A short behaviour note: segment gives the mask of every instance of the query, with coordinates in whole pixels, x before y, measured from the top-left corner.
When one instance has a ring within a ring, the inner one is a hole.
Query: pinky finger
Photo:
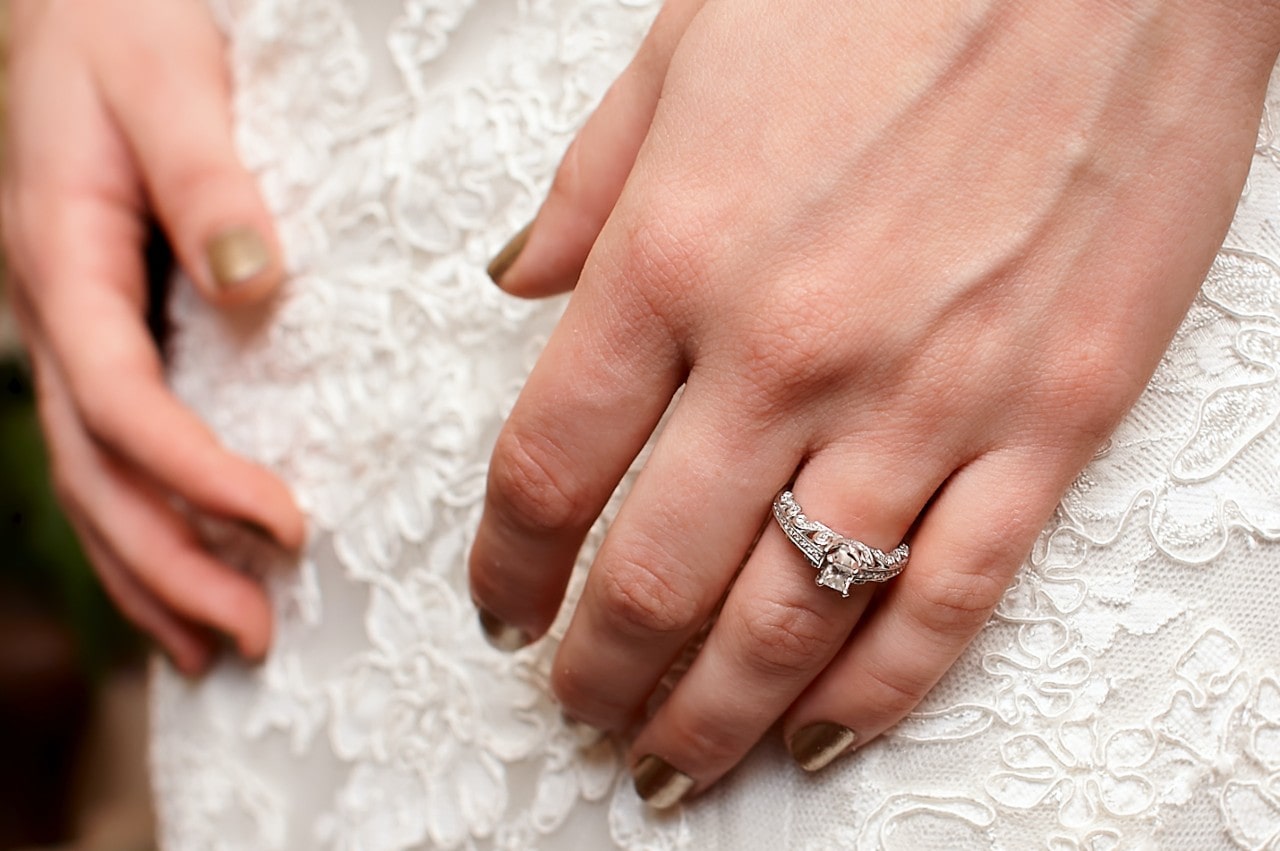
[[[907,568],[883,590],[871,615],[789,711],[782,729],[792,756],[805,770],[818,770],[843,754],[875,738],[910,712],[942,677],[987,622],[1075,471],[1066,469],[1045,476],[1042,459],[1011,451],[982,457],[953,475],[920,522]],[[1039,476],[1028,475],[1028,470],[1041,470]]]
[[[36,368],[41,416],[56,469],[55,478],[64,503],[75,518],[80,532],[89,532],[100,550],[134,582],[180,618],[211,627],[234,639],[242,655],[251,660],[263,657],[270,643],[272,615],[265,591],[252,579],[207,553],[189,523],[160,489],[140,472],[129,467],[92,442],[76,416],[61,375],[39,338],[31,346]]]
[[[199,675],[206,670],[216,649],[214,639],[209,630],[190,623],[176,615],[136,581],[111,550],[86,522],[71,518],[73,527],[106,592],[121,612],[134,626],[154,639],[163,649],[178,669],[188,676]]]

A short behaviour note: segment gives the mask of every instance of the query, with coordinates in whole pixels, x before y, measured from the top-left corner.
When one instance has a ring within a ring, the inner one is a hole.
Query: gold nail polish
[[[479,620],[483,633],[491,645],[500,650],[511,652],[518,650],[530,643],[531,639],[526,632],[506,623],[485,609],[479,608]]]
[[[847,750],[857,739],[856,733],[847,727],[829,722],[816,722],[803,727],[789,738],[788,747],[795,761],[806,771],[816,771],[826,766]]]
[[[522,229],[501,249],[488,266],[487,271],[489,276],[497,285],[501,286],[501,279],[515,262],[526,245],[532,225],[531,223]]]
[[[643,757],[634,767],[632,771],[636,792],[651,806],[658,809],[665,809],[675,805],[693,788],[695,782],[692,778],[676,769],[660,757],[651,754]]]
[[[267,269],[271,263],[270,249],[255,229],[247,227],[233,227],[218,233],[209,240],[205,247],[208,266],[216,286],[224,290],[232,289],[247,282]]]
[[[586,750],[595,746],[605,739],[607,734],[602,730],[591,725],[573,718],[562,712],[562,721],[580,750]]]

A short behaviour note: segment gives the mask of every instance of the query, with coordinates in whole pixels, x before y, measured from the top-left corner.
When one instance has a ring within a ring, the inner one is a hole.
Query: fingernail
[[[788,747],[795,761],[806,771],[816,771],[826,766],[848,749],[857,739],[856,733],[848,727],[829,722],[816,722],[803,727],[789,738]]]
[[[579,748],[585,750],[590,748],[603,741],[606,736],[605,732],[591,725],[573,718],[567,714],[562,713],[562,721]]]
[[[488,266],[487,271],[489,276],[495,284],[501,286],[502,278],[515,262],[526,245],[532,225],[532,222],[522,229],[501,249]]]
[[[531,639],[529,635],[523,631],[506,623],[485,609],[478,607],[479,621],[483,632],[490,644],[500,650],[507,652],[518,650],[530,643]]]
[[[272,263],[269,247],[255,229],[247,227],[233,227],[216,234],[206,243],[206,257],[210,272],[218,289],[229,290],[245,283],[264,271]]]
[[[665,809],[675,805],[693,788],[695,782],[692,778],[676,769],[660,757],[650,754],[642,758],[634,767],[632,771],[636,793],[651,806],[658,809]]]

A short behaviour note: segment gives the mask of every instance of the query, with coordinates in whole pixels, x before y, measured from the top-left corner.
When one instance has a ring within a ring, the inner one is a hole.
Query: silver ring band
[[[909,558],[909,546],[904,542],[888,553],[855,540],[841,536],[825,525],[806,516],[790,490],[784,490],[774,499],[773,515],[788,538],[817,570],[816,584],[839,591],[843,597],[848,597],[850,587],[871,582],[884,582],[898,575],[904,568]]]

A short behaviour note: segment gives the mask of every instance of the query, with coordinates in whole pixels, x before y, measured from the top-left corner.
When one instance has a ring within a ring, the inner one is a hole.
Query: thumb
[[[127,139],[149,195],[150,205],[168,236],[179,262],[209,301],[230,307],[263,300],[283,279],[282,256],[271,217],[255,181],[240,162],[233,142],[229,81],[222,39],[204,4],[150,0],[143,11],[131,13],[132,28],[114,27],[124,38],[99,40],[94,50],[99,83],[109,109]]]
[[[489,275],[505,292],[524,297],[544,297],[573,289],[594,243],[619,198],[652,122],[671,57],[687,26],[702,5],[703,0],[684,0],[665,4],[632,62],[612,85],[597,108],[567,150],[534,222],[521,231],[497,255],[488,268]]]

